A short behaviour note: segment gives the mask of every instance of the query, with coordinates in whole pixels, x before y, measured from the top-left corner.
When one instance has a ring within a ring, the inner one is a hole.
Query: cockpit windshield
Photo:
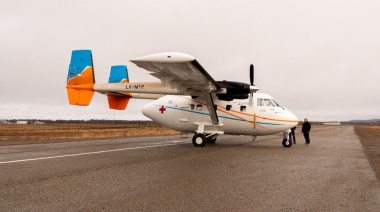
[[[264,99],[264,105],[267,106],[271,107],[275,107],[277,106],[273,103],[274,102],[269,99]]]
[[[272,100],[277,106],[278,107],[283,107],[281,105],[277,103],[273,98]]]
[[[260,98],[258,98],[257,101],[257,106],[261,106],[274,107],[281,107],[274,99]]]

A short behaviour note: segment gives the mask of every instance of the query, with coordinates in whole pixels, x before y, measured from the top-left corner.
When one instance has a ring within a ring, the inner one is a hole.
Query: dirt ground
[[[154,124],[80,124],[29,124],[25,125],[15,124],[0,124],[0,146],[9,145],[30,144],[35,143],[58,142],[64,140],[93,139],[118,138],[136,136],[159,135],[179,134],[180,132],[176,131]]]
[[[380,180],[380,126],[355,126],[355,133],[358,135],[363,146],[363,148],[374,170],[375,170],[377,179]]]

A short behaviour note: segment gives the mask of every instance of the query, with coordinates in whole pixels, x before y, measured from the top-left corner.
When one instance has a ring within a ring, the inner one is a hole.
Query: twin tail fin
[[[94,92],[94,87],[95,81],[92,54],[92,50],[73,50],[72,53],[68,73],[66,86],[69,102],[72,105],[85,106],[89,105],[93,96]],[[110,92],[106,92],[107,97],[110,110],[111,109],[122,110],[126,109],[127,106],[132,95],[130,93]],[[111,69],[108,84],[116,83],[128,83],[129,81],[127,66],[123,65],[117,65],[111,67]]]
[[[90,103],[94,93],[94,85],[95,83],[93,67],[92,53],[91,50],[72,50],[71,61],[69,67],[66,87],[68,96],[69,102],[72,105],[86,106]]]
[[[109,106],[110,109],[121,110],[125,110],[128,104],[131,97],[131,94],[127,93],[107,93],[107,97]],[[117,66],[112,66],[111,69],[108,83],[128,83],[129,81],[127,66],[123,65],[115,65]]]

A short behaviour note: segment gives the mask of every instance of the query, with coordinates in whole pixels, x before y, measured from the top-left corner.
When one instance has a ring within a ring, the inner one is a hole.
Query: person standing
[[[293,139],[293,143],[296,144],[295,132],[296,126],[292,128],[291,129],[290,137],[291,135]]]
[[[304,122],[302,126],[302,132],[304,136],[306,143],[304,144],[310,145],[310,138],[309,136],[311,128],[311,124],[309,123],[307,118],[304,118]]]

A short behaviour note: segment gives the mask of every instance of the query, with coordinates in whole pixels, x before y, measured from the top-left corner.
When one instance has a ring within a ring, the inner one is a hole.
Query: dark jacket
[[[308,122],[304,122],[302,128],[302,133],[306,132],[310,132],[311,128],[311,124]]]

